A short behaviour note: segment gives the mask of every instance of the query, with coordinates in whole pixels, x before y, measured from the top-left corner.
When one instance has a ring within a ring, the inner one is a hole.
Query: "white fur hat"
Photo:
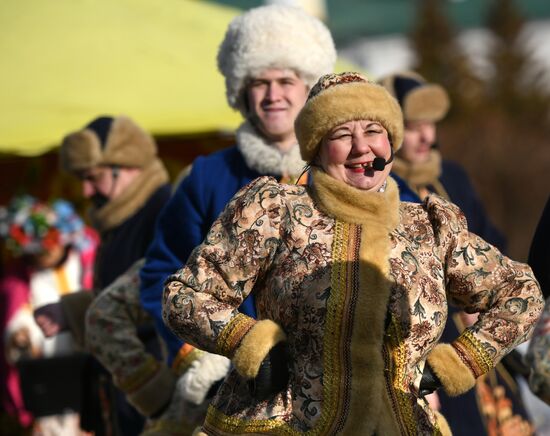
[[[336,50],[330,32],[322,22],[296,7],[280,5],[269,5],[255,8],[233,19],[228,28],[218,53],[218,68],[225,78],[227,99],[230,106],[241,111],[245,116],[245,108],[243,102],[243,90],[247,79],[269,68],[293,69],[312,87],[321,75],[332,72],[336,58]]]

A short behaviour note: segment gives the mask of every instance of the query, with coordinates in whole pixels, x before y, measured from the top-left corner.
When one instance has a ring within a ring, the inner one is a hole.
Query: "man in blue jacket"
[[[294,120],[305,102],[309,89],[322,74],[332,71],[337,56],[330,33],[321,22],[297,8],[278,5],[271,5],[252,9],[236,18],[230,23],[218,53],[218,67],[225,78],[227,99],[230,106],[242,114],[245,120],[236,131],[236,146],[196,159],[189,174],[181,183],[159,217],[153,242],[146,255],[146,262],[141,271],[141,301],[144,308],[153,316],[157,327],[167,344],[170,364],[176,367],[185,354],[182,342],[164,326],[160,309],[164,279],[183,265],[194,247],[201,243],[212,223],[238,190],[259,176],[270,175],[281,181],[296,182],[306,165],[301,159],[294,131]],[[248,298],[240,309],[250,315],[255,316],[254,303]]]

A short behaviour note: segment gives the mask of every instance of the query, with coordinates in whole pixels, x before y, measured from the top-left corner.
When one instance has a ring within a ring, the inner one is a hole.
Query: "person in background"
[[[550,271],[550,197],[547,201],[535,232],[530,248],[528,261],[541,285],[541,288],[546,299],[545,309],[538,323],[529,346],[526,358],[531,370],[529,381],[529,385],[533,393],[545,403],[550,406]],[[548,413],[548,405],[545,409]],[[550,427],[547,422],[547,429]]]
[[[94,298],[143,256],[152,239],[157,216],[171,194],[168,174],[162,162],[157,155],[157,146],[153,138],[127,116],[103,116],[95,119],[83,128],[67,135],[63,140],[60,151],[61,166],[82,181],[83,196],[91,200],[90,218],[92,225],[100,234],[100,244],[95,266],[95,276],[94,293],[69,296],[60,300],[65,312],[75,314],[74,321],[68,325],[77,335],[83,345],[85,340],[85,314]],[[105,371],[91,360],[87,376],[90,392],[86,395],[85,410],[83,414],[84,428],[100,434],[106,433],[136,435],[143,429],[144,419],[127,401],[124,393],[113,387]],[[138,333],[149,352],[161,359],[160,345],[153,324],[139,325]],[[158,367],[158,379],[162,385],[172,383],[172,375],[167,368]],[[102,395],[109,399],[110,405],[102,408],[99,402],[100,394],[98,388],[102,390]]]
[[[203,422],[209,400],[212,396],[211,390],[226,374],[230,364],[226,357],[198,350],[188,344],[186,348],[186,356],[174,370],[172,377],[165,377],[166,367],[157,357],[148,352],[136,333],[138,326],[151,322],[149,314],[143,310],[139,298],[140,281],[139,271],[145,260],[141,259],[110,285],[93,301],[86,314],[86,330],[87,348],[111,374],[115,385],[125,393],[128,400],[147,420],[142,434],[150,436],[172,434],[191,435],[195,428]]]
[[[175,367],[186,357],[187,349],[181,339],[173,335],[163,323],[161,306],[163,283],[167,276],[177,270],[187,259],[193,249],[204,239],[211,224],[238,190],[259,176],[270,175],[283,182],[296,183],[306,164],[301,158],[294,130],[294,121],[306,100],[309,89],[322,74],[333,71],[337,53],[330,33],[323,23],[295,7],[279,5],[270,5],[252,9],[235,18],[229,25],[219,49],[217,60],[219,69],[225,78],[227,102],[232,108],[239,111],[244,119],[236,134],[236,146],[194,160],[190,173],[181,183],[159,218],[153,242],[146,255],[146,261],[141,271],[141,299],[143,306],[153,317],[168,346],[169,355],[168,362]],[[255,311],[253,300],[249,298],[240,309],[254,317]]]
[[[398,104],[384,88],[355,73],[324,75],[313,88],[295,123],[302,158],[312,166],[312,185],[300,186],[279,183],[273,178],[261,177],[238,192],[212,226],[203,242],[192,253],[186,265],[167,279],[163,297],[163,319],[181,339],[209,352],[215,352],[230,358],[234,366],[211,403],[203,429],[206,434],[276,434],[302,432],[355,435],[450,434],[443,418],[435,414],[421,398],[439,387],[456,396],[474,387],[476,379],[491,370],[507,351],[528,338],[542,309],[541,291],[528,266],[511,260],[469,230],[463,214],[457,206],[433,194],[422,204],[400,201],[397,184],[390,176],[392,154],[400,148],[403,136],[402,114]],[[480,315],[478,320],[450,344],[438,343],[445,324],[448,301]],[[257,320],[238,312],[237,308],[250,293],[255,295]]]
[[[437,123],[445,117],[450,107],[449,97],[445,89],[437,84],[428,82],[415,71],[402,71],[385,76],[378,80],[397,100],[402,108],[405,126],[403,144],[400,150],[395,154],[392,173],[399,177],[423,199],[431,193],[435,193],[459,206],[465,215],[468,222],[469,230],[495,246],[502,251],[506,251],[506,240],[490,221],[480,200],[465,170],[457,163],[443,159],[437,143]],[[473,391],[461,397],[451,399],[441,392],[440,398],[434,398],[449,423],[456,436],[487,432],[491,421],[498,421],[494,412],[497,408],[495,404],[502,404],[491,392],[503,392],[514,400],[506,411],[499,415],[507,417],[498,425],[501,430],[504,426],[517,434],[516,422],[521,424],[526,415],[521,398],[517,393],[518,385],[508,371],[514,368],[513,376],[520,377],[516,370],[524,371],[525,367],[521,363],[521,356],[516,350],[503,359],[506,365],[498,365],[496,373],[478,381],[477,394]],[[450,306],[448,321],[442,337],[443,341],[450,341],[457,337],[464,328],[474,322],[475,318]]]
[[[16,363],[25,359],[44,358],[71,354],[80,349],[72,334],[59,327],[60,324],[44,325],[49,334],[45,336],[37,324],[43,316],[41,311],[59,301],[62,297],[79,291],[90,292],[93,286],[93,266],[98,240],[97,234],[85,225],[69,202],[59,199],[47,204],[31,196],[26,195],[13,198],[7,207],[0,208],[0,236],[4,241],[6,249],[13,259],[0,283],[0,293],[2,297],[2,366],[5,370],[2,374],[2,406],[5,411],[18,416],[21,426],[30,425],[30,417],[24,408]],[[33,424],[33,434],[79,434],[79,418],[77,413],[71,412],[36,419]],[[59,321],[63,316],[54,312],[49,315]],[[78,379],[70,383],[81,383]]]
[[[459,164],[442,158],[437,142],[437,123],[445,117],[449,109],[450,103],[446,90],[440,85],[428,82],[420,75],[411,71],[405,71],[384,76],[378,80],[398,101],[403,111],[405,127],[404,138],[402,148],[395,154],[392,172],[400,177],[423,199],[430,193],[435,193],[451,201],[460,207],[466,216],[470,230],[501,250],[506,250],[506,243],[503,236],[490,221],[480,200],[466,172]]]

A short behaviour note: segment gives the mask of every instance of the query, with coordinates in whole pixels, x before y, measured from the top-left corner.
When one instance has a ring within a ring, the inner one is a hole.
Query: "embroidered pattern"
[[[347,288],[352,284],[357,294],[357,259],[360,241],[360,227],[336,221],[332,250],[331,291],[327,302],[326,325],[326,332],[339,332],[343,334],[324,334],[323,394],[322,411],[314,427],[304,434],[311,435],[336,434],[342,427],[348,412],[351,384],[351,366],[349,360],[349,352],[352,324],[352,318],[349,314],[353,309],[350,297],[353,293]],[[218,429],[224,432],[237,434],[248,433],[267,433],[282,435],[294,435],[303,434],[290,427],[284,420],[245,420],[225,415],[214,407],[210,405],[204,428],[214,432]],[[344,338],[345,343],[340,342]]]
[[[239,313],[227,324],[221,332],[217,341],[216,348],[216,353],[231,358],[234,352],[242,339],[246,334],[254,325],[256,321],[248,316]]]
[[[411,397],[405,382],[406,378],[407,358],[406,345],[403,339],[403,335],[398,322],[391,315],[391,320],[385,338],[384,352],[386,359],[386,385],[390,399],[391,399],[395,415],[399,418],[397,421],[403,435],[415,435],[418,433],[417,428],[417,423],[415,418],[411,401]]]
[[[477,340],[469,330],[465,330],[456,341],[452,343],[453,346],[461,359],[470,369],[476,378],[490,371],[495,366],[491,358],[485,351],[479,340]]]
[[[246,381],[234,371],[230,372],[214,399],[205,429],[212,434],[248,431],[281,434],[338,432],[342,422],[351,423],[352,416],[348,416],[348,388],[352,381],[347,368],[352,330],[354,291],[352,259],[358,259],[356,227],[336,221],[317,208],[309,187],[281,185],[268,178],[260,178],[237,195],[214,224],[206,241],[194,251],[186,267],[170,278],[165,289],[164,305],[167,322],[176,334],[208,351],[217,351],[221,344],[230,351],[231,337],[239,338],[234,303],[254,291],[259,318],[273,319],[284,329],[288,337],[290,377],[287,389],[266,401],[258,401],[251,396]],[[482,369],[498,359],[530,332],[530,327],[538,316],[541,300],[527,266],[511,261],[468,231],[459,209],[438,197],[429,197],[424,205],[402,203],[400,224],[390,236],[390,274],[394,284],[390,294],[389,310],[399,329],[394,349],[389,350],[390,361],[396,361],[391,386],[400,396],[394,407],[402,410],[402,431],[411,433],[413,415],[418,435],[437,432],[434,416],[418,398],[417,391],[422,363],[439,338],[447,316],[447,297],[459,306],[474,308],[482,313],[472,332],[474,340],[460,342]],[[503,320],[522,326],[521,330],[509,332]],[[350,404],[355,405],[356,396],[350,395]]]

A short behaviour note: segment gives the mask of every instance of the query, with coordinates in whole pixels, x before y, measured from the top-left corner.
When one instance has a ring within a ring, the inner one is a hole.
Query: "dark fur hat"
[[[83,129],[69,134],[63,140],[60,152],[61,165],[66,171],[75,172],[85,170],[100,165],[115,165],[142,168],[150,164],[155,158],[157,154],[157,147],[153,138],[128,117],[124,116],[116,117],[101,117],[94,120]]]

